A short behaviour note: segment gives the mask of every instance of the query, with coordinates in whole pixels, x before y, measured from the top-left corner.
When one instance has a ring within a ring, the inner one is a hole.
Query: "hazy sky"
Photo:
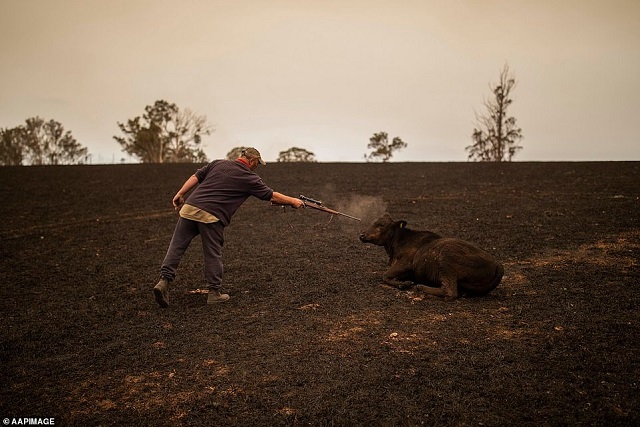
[[[274,160],[279,152],[298,145],[315,153],[318,161],[362,161],[373,132],[385,131],[408,142],[408,147],[395,155],[393,161],[465,161],[477,112],[483,112],[482,101],[490,95],[489,85],[497,81],[501,67],[507,62],[517,81],[510,111],[523,131],[522,150],[514,160],[640,160],[640,0],[541,0],[366,0],[315,1],[295,0],[236,1],[206,0],[0,0],[0,128],[14,127],[35,116],[58,121],[93,155],[93,163],[119,161],[124,155],[113,136],[121,134],[116,124],[144,113],[144,107],[162,98],[207,117],[217,131],[205,139],[205,151],[210,158],[224,157],[235,145],[256,146],[267,160]]]

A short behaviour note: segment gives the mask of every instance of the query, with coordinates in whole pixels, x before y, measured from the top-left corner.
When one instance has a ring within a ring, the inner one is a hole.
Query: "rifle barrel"
[[[354,220],[361,221],[361,219],[353,216],[351,216],[347,214],[339,212],[335,212],[338,214],[349,218]]]
[[[335,215],[339,215],[347,217],[354,220],[361,221],[361,219],[341,212],[337,211],[334,210],[321,205],[307,201],[305,201],[305,206],[311,207],[311,208]]]

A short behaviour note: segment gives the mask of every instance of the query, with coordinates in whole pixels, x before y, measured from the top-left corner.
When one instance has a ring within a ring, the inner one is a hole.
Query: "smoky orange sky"
[[[522,151],[513,159],[523,161],[640,160],[640,1],[544,0],[350,1],[91,0],[0,0],[0,128],[15,127],[36,116],[59,121],[92,155],[92,163],[110,163],[128,159],[112,136],[121,134],[116,124],[144,113],[144,107],[162,98],[206,117],[217,131],[203,139],[209,159],[224,157],[231,148],[242,145],[258,147],[267,161],[276,159],[279,152],[295,146],[311,150],[319,161],[363,161],[370,136],[381,130],[402,138],[409,146],[395,154],[392,161],[466,161],[476,113],[483,113],[483,101],[491,95],[489,85],[497,81],[501,68],[507,63],[517,82],[510,111],[523,131]]]

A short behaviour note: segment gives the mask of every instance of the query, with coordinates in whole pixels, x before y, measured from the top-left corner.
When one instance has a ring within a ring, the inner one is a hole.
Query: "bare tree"
[[[315,155],[314,153],[302,148],[296,147],[292,147],[287,150],[280,152],[278,157],[277,162],[316,162]]]
[[[170,152],[176,162],[207,161],[205,153],[201,148],[202,139],[202,135],[209,135],[212,130],[205,116],[199,116],[188,109],[176,113],[174,125],[175,125],[174,133],[170,133],[171,137]]]
[[[387,132],[374,133],[370,140],[367,148],[374,150],[368,155],[364,154],[367,161],[380,158],[384,162],[388,162],[395,151],[407,147],[407,143],[403,142],[399,137],[396,137],[389,143]]]
[[[500,74],[500,79],[498,84],[491,87],[494,98],[490,100],[485,100],[484,105],[487,111],[483,116],[476,113],[477,128],[473,130],[472,139],[475,143],[465,148],[469,153],[468,159],[479,161],[511,161],[513,157],[523,147],[517,144],[519,140],[523,138],[521,129],[516,126],[516,118],[508,116],[507,110],[513,101],[510,95],[516,84],[515,78],[509,74],[509,67],[505,64]]]
[[[208,124],[205,116],[199,116],[187,109],[182,111],[174,104],[163,100],[155,101],[154,106],[146,106],[143,116],[128,120],[126,124],[118,123],[119,128],[126,136],[114,136],[115,140],[122,146],[122,150],[129,154],[137,157],[144,163],[187,162],[203,162],[207,160],[204,152],[201,147],[202,135],[209,135],[213,130]]]

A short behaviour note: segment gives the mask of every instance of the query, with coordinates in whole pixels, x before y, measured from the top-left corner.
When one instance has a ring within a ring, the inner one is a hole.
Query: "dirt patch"
[[[233,298],[227,303],[207,308],[200,241],[196,239],[182,262],[167,310],[156,307],[151,291],[177,219],[169,204],[172,196],[196,165],[138,165],[0,168],[1,222],[0,229],[1,303],[0,372],[4,383],[0,395],[0,417],[56,417],[56,425],[637,425],[640,421],[640,361],[638,297],[640,242],[640,162],[598,162],[594,163],[538,163],[272,164],[258,170],[266,183],[282,193],[320,198],[328,206],[363,218],[363,223],[310,210],[285,210],[251,199],[240,209],[225,233],[225,288]],[[356,237],[365,225],[386,210],[412,227],[470,240],[495,254],[506,266],[502,284],[488,296],[447,302],[410,291],[400,291],[380,284],[387,261],[383,248],[361,244]]]

